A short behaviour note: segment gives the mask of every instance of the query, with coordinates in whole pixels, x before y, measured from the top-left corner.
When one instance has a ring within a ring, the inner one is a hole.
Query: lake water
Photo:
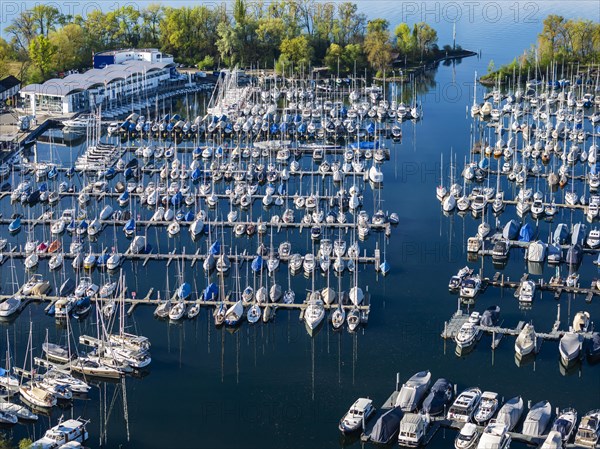
[[[295,312],[278,311],[274,322],[267,325],[242,325],[235,333],[215,328],[209,310],[203,310],[195,320],[173,324],[153,319],[153,307],[138,307],[127,324],[151,339],[153,360],[149,374],[143,378],[126,378],[126,414],[121,384],[102,384],[92,390],[88,401],[76,401],[72,408],[42,418],[36,425],[18,425],[8,432],[16,439],[26,436],[38,437],[63,414],[91,419],[89,446],[144,448],[242,447],[247,448],[359,447],[357,442],[342,441],[336,424],[357,396],[370,396],[379,406],[394,389],[396,372],[403,381],[419,370],[430,369],[434,378],[444,377],[457,384],[459,390],[472,386],[498,392],[506,399],[518,395],[533,402],[548,398],[554,407],[574,406],[581,414],[600,405],[600,368],[584,363],[566,376],[561,372],[557,343],[545,342],[534,363],[519,368],[514,361],[513,338],[507,337],[493,353],[490,348],[490,337],[485,335],[471,355],[456,357],[453,342],[444,343],[440,336],[445,322],[456,309],[456,296],[448,294],[447,279],[466,263],[466,238],[475,234],[478,222],[469,217],[443,216],[434,193],[440,177],[440,152],[448,164],[451,148],[460,166],[469,149],[471,120],[465,109],[472,102],[473,72],[484,73],[490,57],[498,63],[509,61],[533,41],[547,12],[585,12],[590,19],[598,11],[595,2],[581,2],[578,7],[557,2],[536,2],[538,23],[509,20],[506,15],[496,24],[477,19],[473,24],[461,22],[457,28],[458,41],[465,48],[482,51],[483,58],[468,58],[454,65],[440,66],[435,73],[435,83],[419,99],[423,106],[424,119],[416,124],[404,123],[402,143],[389,142],[392,159],[384,164],[385,186],[381,193],[382,209],[400,214],[400,223],[385,246],[383,235],[372,235],[362,246],[372,251],[376,241],[385,248],[385,256],[393,269],[386,278],[376,275],[372,266],[360,267],[359,284],[370,292],[372,306],[368,326],[357,334],[335,333],[327,325],[312,339]],[[0,325],[0,351],[5,352],[7,329],[18,365],[22,367],[30,319],[33,323],[34,354],[39,355],[47,330],[50,341],[58,341],[65,332],[43,313],[43,305],[29,305],[14,323]],[[520,310],[511,290],[489,289],[477,299],[476,311],[498,303],[506,326],[533,319],[537,330],[550,330],[556,314],[557,303],[549,293],[537,298],[531,311]],[[144,296],[151,286],[164,292],[177,286],[178,268],[173,263],[166,273],[162,263],[152,261],[146,266],[128,261],[123,265],[129,290]],[[164,230],[148,232],[152,245],[162,250],[195,252],[196,246],[183,230],[178,239],[168,239]],[[578,310],[588,310],[594,320],[600,315],[600,303],[585,304],[583,296],[561,298],[563,328]],[[374,1],[368,12],[374,16],[386,15],[392,23],[399,21],[404,3]],[[306,254],[312,246],[306,231],[300,236],[274,235],[274,245],[289,238],[295,251]],[[184,268],[184,278],[201,290],[208,282],[200,265]],[[528,269],[515,251],[503,273],[516,280]],[[455,432],[440,430],[427,447],[434,449],[452,448]],[[599,275],[586,255],[581,270],[581,284],[586,286]],[[290,280],[298,298],[312,283],[298,275]],[[91,318],[73,324],[75,334],[96,332]],[[8,262],[0,268],[3,292],[10,291],[11,273]],[[469,265],[483,268],[484,275],[491,276],[496,272],[489,259]],[[440,43],[451,39],[452,26],[441,20]],[[28,235],[23,232],[8,241],[23,246]],[[122,252],[129,245],[118,229],[117,245]],[[287,288],[286,266],[279,269],[278,281]],[[540,222],[539,228],[544,240],[553,225]],[[515,215],[512,207],[500,217],[503,224]],[[13,213],[6,198],[1,205],[5,217]],[[555,217],[554,223],[571,221],[570,213]],[[108,228],[102,245],[115,245]],[[17,260],[17,278],[23,283],[22,262]],[[246,239],[232,242],[240,251],[248,245]],[[56,150],[64,161],[72,151],[64,148]],[[328,279],[318,275],[315,284],[325,286]],[[543,276],[547,281],[554,270],[545,267]],[[341,287],[346,290],[351,282],[347,273]],[[498,2],[504,12],[510,10],[507,2]],[[103,274],[96,271],[93,278],[100,283]],[[367,198],[367,210],[372,210],[373,198]],[[255,206],[253,214],[269,214]],[[206,250],[206,236],[197,245]],[[47,151],[47,144],[39,144],[40,152]],[[49,276],[60,285],[59,274]],[[44,237],[38,228],[36,238]]]

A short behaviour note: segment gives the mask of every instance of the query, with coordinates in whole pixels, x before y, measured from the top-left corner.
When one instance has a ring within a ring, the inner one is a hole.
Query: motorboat
[[[577,431],[574,442],[576,446],[587,448],[595,448],[599,440],[600,434],[600,410],[596,409],[585,414],[582,418]]]
[[[561,433],[557,431],[550,431],[540,448],[541,449],[564,449]]]
[[[457,349],[462,350],[472,347],[475,343],[479,334],[478,329],[476,325],[470,322],[465,322],[461,327],[459,331],[455,336],[455,340],[457,347]]]
[[[73,356],[69,351],[68,347],[52,343],[46,342],[42,344],[42,349],[45,355],[49,360],[54,361],[58,363],[65,364],[72,360]]]
[[[398,437],[398,442],[400,446],[417,447],[424,441],[430,422],[429,417],[426,415],[418,413],[406,413],[403,417],[400,423],[400,427]]]
[[[519,302],[524,303],[531,303],[533,300],[535,294],[536,286],[535,282],[529,279],[522,281],[519,288],[519,292],[518,296]]]
[[[396,438],[399,431],[400,422],[404,413],[397,407],[392,407],[379,416],[370,431],[365,432],[365,437],[372,442],[380,444],[387,445]]]
[[[489,307],[485,310],[481,316],[480,322],[482,326],[486,326],[488,327],[495,326],[499,323],[500,310],[500,306],[494,305]]]
[[[452,401],[454,396],[453,385],[447,380],[443,378],[439,378],[433,385],[427,397],[423,400],[422,411],[430,416],[434,416],[442,414],[450,404]]]
[[[466,423],[461,429],[455,439],[454,445],[455,449],[472,449],[476,447],[479,440],[481,436],[481,433],[476,425],[472,423]]]
[[[89,435],[85,427],[87,422],[76,419],[70,419],[65,421],[61,421],[55,426],[46,431],[42,438],[34,442],[31,447],[38,448],[63,448],[67,447],[71,449],[78,447],[71,444],[74,443],[83,443],[88,439]]]
[[[457,397],[448,411],[446,416],[448,420],[453,421],[466,423],[470,421],[476,410],[480,402],[482,393],[480,389],[473,387],[475,388],[470,388],[464,391]]]
[[[524,421],[522,431],[521,433],[527,436],[535,437],[539,437],[543,436],[550,422],[552,414],[552,409],[551,404],[547,401],[541,401],[531,406],[531,407]]]
[[[466,266],[459,270],[457,274],[451,277],[450,281],[448,286],[450,291],[455,291],[459,289],[464,279],[472,274],[473,270]]]
[[[22,405],[10,402],[0,401],[0,413],[8,414],[15,416],[18,420],[33,421],[38,421],[38,415],[34,413],[26,407]],[[1,418],[0,422],[2,422]]]
[[[532,323],[527,323],[523,328],[519,334],[515,342],[515,352],[518,359],[521,359],[528,355],[533,353],[536,351],[537,341],[537,336],[534,327]]]
[[[510,448],[511,441],[511,437],[505,424],[500,422],[492,422],[486,426],[479,440],[477,447],[479,449],[506,449]]]
[[[555,421],[554,422],[551,430],[559,432],[563,443],[567,443],[570,439],[575,430],[576,425],[577,421],[577,411],[571,408],[567,408],[560,411]]]
[[[21,297],[17,296],[13,296],[0,303],[0,317],[5,318],[9,317],[19,311],[22,303]]]
[[[590,324],[590,313],[586,311],[578,311],[573,319],[572,328],[574,332],[587,332],[589,328]]]
[[[512,431],[515,427],[519,421],[523,413],[524,407],[523,401],[521,397],[517,396],[505,402],[505,403],[499,410],[496,418],[496,422],[505,425],[507,431]]]
[[[411,412],[417,409],[417,408],[425,396],[430,385],[431,379],[431,373],[428,371],[422,371],[413,375],[402,387],[396,400],[395,406],[400,407],[403,412]]]
[[[484,391],[481,396],[481,400],[473,417],[475,422],[480,425],[484,425],[492,419],[498,409],[499,405],[498,393],[489,391]]]
[[[338,427],[342,433],[351,433],[360,430],[364,430],[363,425],[371,418],[375,411],[372,400],[367,398],[360,398],[355,401],[341,420]]]
[[[481,279],[479,275],[469,276],[465,278],[461,284],[460,291],[460,296],[467,299],[473,299],[479,292],[481,288]]]
[[[581,355],[583,340],[583,336],[579,333],[571,331],[564,334],[561,338],[559,344],[559,351],[562,365],[566,367],[570,367],[578,361]]]

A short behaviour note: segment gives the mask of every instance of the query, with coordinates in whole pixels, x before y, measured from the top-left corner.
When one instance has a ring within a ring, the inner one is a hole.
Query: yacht
[[[36,382],[30,382],[30,383],[19,386],[19,392],[22,399],[27,403],[39,408],[48,409],[53,407],[56,405],[57,401],[56,397],[52,394],[44,389],[39,387]]]
[[[364,430],[363,425],[371,418],[375,411],[372,400],[367,398],[358,398],[352,405],[348,411],[341,420],[338,427],[342,433],[351,433],[360,430]]]
[[[511,442],[511,436],[509,435],[507,427],[502,423],[496,422],[492,422],[487,425],[482,434],[477,447],[479,449],[509,449]]]
[[[20,296],[13,296],[0,303],[0,317],[6,318],[11,316],[19,311],[22,303]]]
[[[428,416],[420,413],[406,413],[400,423],[400,427],[398,437],[398,442],[400,446],[415,447],[419,447],[425,438],[429,427],[430,421]]]
[[[540,449],[564,449],[561,432],[552,430],[548,435],[544,441]]]
[[[560,411],[553,425],[551,430],[559,432],[561,436],[563,443],[567,443],[570,439],[575,430],[577,419],[577,411],[571,408],[567,408]]]
[[[531,280],[525,280],[521,282],[519,290],[519,294],[518,296],[519,302],[526,303],[531,303],[534,297],[536,288],[536,284]]]
[[[472,347],[475,343],[479,334],[478,328],[475,324],[470,322],[465,322],[461,327],[458,333],[455,337],[455,341],[457,346],[457,349],[462,350]]]
[[[518,359],[521,359],[530,354],[534,353],[536,349],[537,338],[536,333],[534,327],[532,323],[527,323],[523,328],[519,334],[515,342],[515,352]]]
[[[481,433],[476,425],[472,423],[467,423],[462,427],[455,440],[454,445],[455,449],[472,449],[476,447],[480,437],[481,437]]]
[[[34,421],[38,421],[38,416],[26,407],[22,405],[10,402],[0,401],[0,413],[9,414],[15,416],[18,420]],[[0,422],[2,421],[0,418]]]
[[[428,371],[423,371],[415,374],[403,385],[396,400],[395,406],[406,412],[411,412],[415,411],[425,396],[430,385],[431,379],[431,373]]]
[[[501,423],[506,426],[506,431],[512,431],[515,427],[519,421],[522,415],[524,408],[523,400],[519,395],[507,401],[500,409],[497,415],[496,420],[497,423]]]
[[[451,277],[450,281],[448,286],[450,291],[455,291],[459,289],[464,279],[472,274],[473,270],[466,266],[459,270],[457,274]]]
[[[456,399],[448,411],[447,416],[447,420],[466,423],[470,421],[478,406],[481,399],[482,391],[478,388],[469,388],[461,393]]]
[[[308,332],[312,335],[318,327],[322,321],[325,315],[325,311],[323,302],[317,292],[312,293],[307,306],[304,312],[304,319]]]
[[[460,291],[460,296],[467,299],[471,299],[475,297],[479,292],[481,288],[481,279],[479,275],[471,276],[465,278],[461,284]]]
[[[498,394],[494,392],[486,391],[481,395],[481,400],[473,418],[479,425],[484,425],[493,418],[499,406]]]
[[[581,355],[583,342],[583,338],[581,334],[576,332],[571,331],[564,334],[561,338],[559,344],[559,350],[562,364],[566,367],[570,367],[578,361]]]
[[[575,436],[575,445],[586,448],[595,448],[599,440],[600,434],[600,410],[593,410],[585,414],[582,418]]]
[[[224,321],[227,326],[235,326],[239,323],[243,316],[244,309],[242,300],[238,300],[238,301],[228,308],[225,314],[225,319]]]
[[[544,435],[547,427],[549,425],[552,414],[552,409],[551,404],[547,401],[541,401],[531,406],[531,407],[524,421],[522,431],[521,433],[527,436],[534,437],[540,437]]]
[[[444,413],[454,397],[453,384],[443,378],[439,378],[433,385],[426,398],[423,400],[421,412],[429,415],[430,416],[436,416]]]
[[[32,448],[49,449],[64,447],[74,442],[81,443],[85,442],[89,436],[85,426],[88,423],[77,419],[70,419],[68,420],[59,422],[59,424],[46,431],[43,437],[32,444]]]

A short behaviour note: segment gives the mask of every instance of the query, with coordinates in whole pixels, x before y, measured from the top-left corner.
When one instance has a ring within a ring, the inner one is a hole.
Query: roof
[[[372,400],[367,398],[358,398],[353,405],[353,407],[359,410],[364,410],[368,405],[372,404]]]
[[[174,63],[160,62],[135,61],[127,61],[121,64],[113,64],[101,69],[92,69],[80,74],[73,74],[61,79],[55,78],[49,80],[42,84],[31,84],[21,89],[21,93],[30,93],[43,94],[53,96],[65,96],[78,91],[83,91],[95,87],[111,83],[118,80],[124,80],[132,76],[143,75],[169,67],[174,66]]]
[[[20,85],[21,81],[14,76],[10,75],[0,80],[0,93],[19,85]]]

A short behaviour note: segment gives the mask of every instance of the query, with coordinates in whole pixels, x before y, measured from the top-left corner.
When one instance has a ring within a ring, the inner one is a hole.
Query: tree
[[[260,59],[263,66],[269,65],[279,57],[281,43],[286,35],[285,24],[281,18],[266,17],[259,19],[256,33],[258,42]]]
[[[293,38],[287,38],[283,40],[280,46],[280,50],[281,54],[279,59],[280,67],[291,68],[290,65],[293,65],[294,72],[302,69],[306,69],[310,64],[312,56],[312,48],[307,37],[305,35],[301,35]]]
[[[47,37],[51,31],[55,30],[57,25],[62,21],[62,15],[56,6],[48,5],[41,3],[43,4],[36,4],[31,10],[31,17],[35,27],[35,33],[42,36]]]
[[[36,36],[35,28],[35,22],[31,11],[27,10],[20,13],[6,29],[5,31],[12,36],[12,43],[15,49],[15,50],[27,53],[31,42]]]
[[[56,53],[56,47],[52,44],[48,38],[42,35],[38,35],[30,44],[29,51],[29,56],[33,64],[37,67],[44,78],[47,76],[53,67],[54,57]]]
[[[416,43],[410,28],[406,23],[402,23],[396,27],[394,34],[396,38],[396,44],[399,52],[406,55],[411,54],[415,51]]]
[[[433,47],[437,42],[437,32],[430,26],[424,22],[420,22],[414,25],[414,32],[415,42],[418,49],[420,51],[421,59],[433,49]]]
[[[359,43],[363,40],[365,31],[366,15],[357,13],[358,7],[355,3],[347,2],[339,4],[337,11],[338,18],[334,22],[333,26],[334,42],[344,46],[350,43]]]
[[[87,48],[85,32],[81,26],[75,23],[71,23],[50,34],[49,38],[50,42],[56,49],[56,56],[52,66],[58,70],[64,70],[76,68],[81,68],[89,64],[90,50]]]
[[[153,46],[160,46],[160,23],[164,18],[164,10],[161,4],[151,4],[141,12],[142,22],[142,41],[144,45]]]
[[[210,56],[211,55],[206,55],[199,63],[198,61],[197,68],[200,70],[204,70],[212,68],[215,66],[215,62],[214,57]]]
[[[364,43],[364,48],[368,61],[374,69],[380,72],[390,67],[393,58],[392,54],[393,48],[390,41],[389,30],[389,22],[384,19],[375,19],[368,22],[367,27],[367,32]]]

